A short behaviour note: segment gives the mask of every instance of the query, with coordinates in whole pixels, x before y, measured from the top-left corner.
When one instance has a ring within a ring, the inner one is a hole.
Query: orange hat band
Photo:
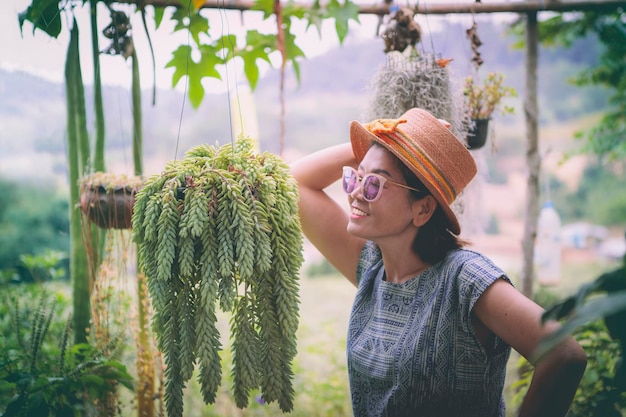
[[[426,181],[430,183],[446,200],[449,205],[456,197],[456,193],[453,187],[442,173],[418,144],[418,141],[412,141],[402,130],[397,128],[398,124],[406,122],[406,119],[381,119],[364,125],[365,128],[384,142],[391,148],[395,150],[403,159],[420,172]]]

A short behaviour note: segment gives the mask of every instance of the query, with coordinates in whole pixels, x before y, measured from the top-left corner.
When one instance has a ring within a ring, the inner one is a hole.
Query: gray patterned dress
[[[496,337],[493,346],[484,347],[474,335],[471,317],[472,308],[483,292],[498,278],[508,279],[503,272],[484,256],[470,250],[456,250],[449,253],[445,259],[405,283],[393,284],[384,280],[384,268],[380,251],[375,243],[368,241],[361,255],[357,271],[359,285],[350,317],[347,344],[348,368],[354,417],[376,416],[399,417],[502,417],[506,414],[502,393],[510,347]]]

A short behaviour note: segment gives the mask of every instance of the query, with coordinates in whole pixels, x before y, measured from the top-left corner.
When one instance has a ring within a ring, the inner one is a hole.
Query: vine
[[[223,311],[232,313],[231,323],[233,393],[239,409],[247,406],[251,390],[260,388],[265,402],[277,401],[283,412],[293,409],[292,362],[296,354],[296,333],[299,318],[298,277],[302,260],[302,237],[297,208],[298,196],[297,185],[290,175],[288,167],[279,157],[269,153],[253,155],[253,141],[241,139],[234,144],[221,146],[199,146],[189,150],[183,159],[169,162],[162,174],[151,177],[137,195],[133,216],[133,238],[138,244],[142,268],[147,276],[149,293],[155,309],[153,324],[166,366],[165,399],[168,416],[183,416],[183,389],[198,364],[202,395],[206,403],[214,403],[221,379],[220,337],[216,324],[217,303]]]

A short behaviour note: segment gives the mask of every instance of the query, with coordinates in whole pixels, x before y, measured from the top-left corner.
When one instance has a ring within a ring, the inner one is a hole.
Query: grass
[[[346,333],[351,306],[356,290],[348,281],[336,275],[325,275],[312,278],[301,278],[301,290],[300,327],[298,333],[298,352],[294,365],[295,369],[294,386],[296,394],[292,413],[282,413],[276,404],[261,404],[256,401],[258,393],[253,394],[249,407],[243,410],[236,408],[232,400],[229,378],[226,374],[216,404],[204,405],[195,382],[188,387],[185,397],[185,417],[231,416],[236,417],[269,416],[286,415],[294,417],[334,417],[351,416],[345,352]],[[556,293],[560,298],[572,293],[582,284],[593,279],[599,274],[612,268],[611,263],[599,262],[563,264],[563,278],[558,285],[543,289]],[[507,378],[504,392],[508,410],[507,416],[514,416],[517,410],[512,405],[513,392],[510,385],[517,379],[516,365],[519,355],[513,350],[507,369]],[[228,373],[228,352],[224,351],[225,373]]]
[[[348,281],[336,275],[330,274],[313,278],[303,277],[300,282],[300,326],[298,332],[298,353],[295,359],[293,384],[295,392],[294,407],[292,413],[282,413],[276,403],[261,404],[259,392],[252,393],[248,408],[241,410],[235,406],[231,389],[232,382],[229,374],[230,352],[226,348],[222,353],[224,367],[222,384],[215,404],[205,405],[194,377],[190,380],[185,392],[184,405],[185,417],[207,417],[216,416],[243,417],[288,415],[294,417],[340,417],[352,415],[349,395],[345,348],[348,322],[351,306],[356,290]],[[570,257],[573,261],[563,264],[563,279],[556,285],[545,289],[558,295],[559,299],[576,291],[579,286],[596,278],[600,273],[613,269],[616,264],[600,261],[586,262]],[[514,416],[516,411],[512,404],[513,392],[510,385],[517,379],[516,363],[519,356],[514,351],[508,365],[508,372],[505,389],[505,399],[509,410],[507,416]],[[121,415],[130,417],[136,415],[132,391],[121,390],[120,395]],[[133,375],[135,365],[135,351],[130,330],[129,341],[123,360]],[[228,346],[228,317],[222,313],[219,324],[224,346]]]

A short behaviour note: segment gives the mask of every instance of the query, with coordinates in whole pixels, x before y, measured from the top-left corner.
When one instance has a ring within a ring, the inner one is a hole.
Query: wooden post
[[[538,120],[537,85],[538,49],[538,31],[537,12],[527,12],[526,33],[526,85],[524,105],[526,124],[527,146],[526,152],[527,180],[526,201],[524,235],[522,243],[523,255],[523,262],[521,291],[531,299],[533,294],[534,268],[534,248],[536,237],[539,206],[538,202],[540,193],[539,182],[541,163],[538,146]]]

